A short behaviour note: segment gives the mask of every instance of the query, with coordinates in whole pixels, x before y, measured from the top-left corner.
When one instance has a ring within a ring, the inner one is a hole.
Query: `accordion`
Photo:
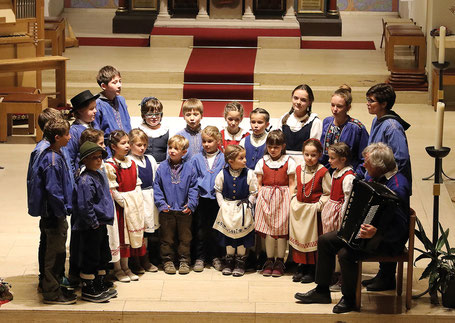
[[[372,239],[363,239],[359,237],[362,224],[370,224],[380,229],[380,224],[386,222],[384,217],[388,217],[393,216],[393,212],[390,212],[390,207],[398,207],[400,201],[397,195],[385,185],[375,182],[365,182],[354,178],[353,186],[343,217],[340,229],[337,234],[338,238],[346,242],[351,248],[363,250],[371,248],[368,245]]]

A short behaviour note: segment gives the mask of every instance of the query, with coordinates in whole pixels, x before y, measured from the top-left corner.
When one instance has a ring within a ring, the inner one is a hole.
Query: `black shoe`
[[[94,280],[89,280],[83,279],[82,282],[81,299],[91,302],[98,303],[107,302],[110,298],[114,297],[109,294],[109,292],[105,292],[101,290],[95,286]]]
[[[333,309],[333,313],[343,313],[350,312],[356,310],[355,303],[354,301],[350,300],[343,296],[338,303],[338,304],[335,305]]]
[[[295,296],[296,299],[305,304],[317,303],[324,304],[329,304],[331,303],[331,299],[330,292],[326,293],[322,293],[317,291],[316,288],[315,288],[306,293],[296,293]]]
[[[113,283],[106,280],[106,276],[104,275],[97,275],[94,282],[96,288],[101,291],[106,293],[113,298],[117,297],[118,293],[116,289],[115,290],[114,285]]]
[[[234,270],[234,266],[235,262],[234,255],[226,255],[225,258],[225,265],[222,271],[222,274],[225,275],[231,275],[233,270]]]
[[[47,299],[43,299],[43,301],[46,305],[47,304],[66,305],[75,304],[77,298],[75,294],[68,295],[64,295],[62,292],[57,298],[49,300]]]
[[[378,278],[372,283],[368,285],[367,286],[367,291],[380,291],[395,290],[396,286],[396,281],[395,276],[391,277],[384,277]]]
[[[362,280],[361,285],[362,283],[362,286],[366,287],[371,284],[375,282],[375,281],[379,279],[378,274],[376,276],[370,279]]]
[[[301,279],[301,283],[307,284],[305,283],[311,283],[315,281],[315,265],[308,265],[308,268],[306,274],[305,272]]]
[[[299,264],[297,267],[296,271],[292,277],[292,281],[295,282],[300,282],[303,276],[303,272],[304,268],[302,264]]]

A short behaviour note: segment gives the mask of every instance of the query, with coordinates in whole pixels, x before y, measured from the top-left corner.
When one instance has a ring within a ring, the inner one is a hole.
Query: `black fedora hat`
[[[71,100],[70,100],[73,107],[72,110],[73,111],[86,106],[88,101],[95,100],[100,96],[99,94],[95,95],[92,94],[90,90],[86,90],[74,96]]]

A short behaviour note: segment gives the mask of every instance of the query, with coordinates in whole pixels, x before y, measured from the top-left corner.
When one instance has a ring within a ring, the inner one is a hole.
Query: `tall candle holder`
[[[433,222],[432,241],[435,246],[438,240],[439,220],[439,204],[440,188],[443,181],[443,174],[447,179],[454,180],[454,179],[446,175],[442,167],[442,159],[448,155],[451,149],[448,147],[443,147],[437,148],[433,146],[429,146],[425,148],[428,154],[435,159],[434,173],[427,177],[423,178],[423,180],[428,180],[434,177],[433,194]],[[441,64],[436,61],[437,62],[433,62],[433,67],[439,70],[439,79],[438,102],[443,102],[444,97],[443,82],[443,72],[449,67],[450,63],[448,62]],[[430,296],[430,302],[435,305],[439,304],[437,292],[430,292],[429,289],[417,295],[412,296],[414,299],[418,298],[429,292]]]
[[[439,70],[439,82],[438,97],[438,101],[443,102],[444,98],[444,94],[443,81],[444,70],[448,69],[448,68],[450,64],[449,62],[445,62],[441,64],[437,61],[433,62],[432,63],[434,68],[438,70]],[[441,174],[450,180],[455,180],[455,178],[453,178],[447,175],[444,171],[442,167],[442,159],[441,162],[441,166],[440,164]],[[435,172],[429,176],[421,179],[423,180],[429,180],[435,176]],[[444,157],[450,152],[450,148],[449,151]],[[430,148],[431,147],[426,147],[426,149]],[[443,147],[441,148],[445,148],[447,147]]]

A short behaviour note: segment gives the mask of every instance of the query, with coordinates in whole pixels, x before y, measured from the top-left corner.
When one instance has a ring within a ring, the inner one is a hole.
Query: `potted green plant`
[[[443,306],[451,308],[455,308],[455,248],[451,248],[448,239],[450,229],[444,230],[439,222],[440,235],[435,244],[429,240],[422,225],[418,218],[416,220],[418,226],[418,230],[415,230],[415,235],[422,243],[424,247],[424,250],[417,248],[414,249],[422,253],[414,261],[416,262],[423,259],[431,260],[423,272],[420,278],[421,279],[429,278],[429,289],[430,295],[435,295],[437,304],[437,291],[441,292]],[[442,250],[444,246],[446,250]]]

